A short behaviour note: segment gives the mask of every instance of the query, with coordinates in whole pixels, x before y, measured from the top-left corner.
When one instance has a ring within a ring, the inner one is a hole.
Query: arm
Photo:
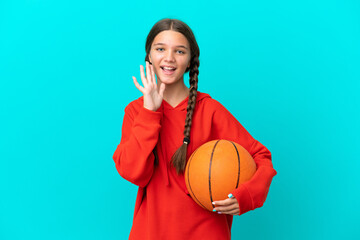
[[[125,112],[122,129],[122,136],[121,141],[113,155],[113,159],[117,170],[123,178],[141,187],[145,187],[150,180],[154,169],[154,155],[152,152],[158,142],[158,138],[161,127],[160,122],[162,114],[160,111],[154,112],[143,107],[141,107],[138,113],[134,114],[130,105],[125,108]]]
[[[234,197],[236,198],[239,204],[240,210],[240,214],[253,210],[262,206],[266,199],[270,186],[272,179],[277,173],[274,169],[272,165],[271,158],[271,153],[262,144],[255,140],[254,140],[251,148],[249,152],[252,155],[257,166],[257,169],[253,177],[248,181],[242,184],[236,189],[233,192]]]
[[[230,112],[219,103],[213,117],[214,136],[218,139],[227,139],[236,142],[244,147],[253,157],[257,167],[257,169],[253,177],[248,181],[242,184],[236,189],[232,193],[238,202],[240,215],[263,205],[266,199],[272,179],[276,175],[276,171],[273,168],[270,151],[258,141],[254,139],[240,123],[236,119]]]
[[[142,92],[143,96],[143,106],[141,106],[139,112],[135,111],[133,105],[130,105],[125,108],[125,113],[122,130],[122,139],[113,156],[116,167],[120,175],[125,179],[141,187],[145,187],[150,180],[154,169],[154,161],[155,157],[152,152],[157,143],[161,126],[160,122],[162,114],[159,110],[162,102],[165,85],[163,82],[158,90],[153,66],[150,66],[148,62],[146,62],[146,77],[145,74],[144,67],[140,64],[140,72],[141,80],[144,86],[141,86],[133,76],[133,80],[136,88]]]

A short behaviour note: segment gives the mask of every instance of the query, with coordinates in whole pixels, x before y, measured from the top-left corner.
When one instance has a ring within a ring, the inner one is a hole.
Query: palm
[[[140,72],[141,78],[143,85],[143,87],[138,83],[135,77],[133,77],[134,83],[137,88],[143,93],[144,103],[144,107],[150,110],[155,111],[160,107],[163,99],[163,93],[165,89],[165,84],[162,83],[159,90],[158,88],[153,67],[147,62],[146,63],[146,77],[145,74],[144,69],[142,65],[140,67]]]

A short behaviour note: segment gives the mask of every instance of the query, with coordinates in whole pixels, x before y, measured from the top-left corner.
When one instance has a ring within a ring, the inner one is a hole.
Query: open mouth
[[[167,67],[164,66],[160,67],[163,71],[165,74],[173,74],[171,73],[175,72],[176,68],[174,67]]]

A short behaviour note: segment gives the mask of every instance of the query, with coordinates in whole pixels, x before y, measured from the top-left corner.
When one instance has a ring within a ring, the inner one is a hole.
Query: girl
[[[140,73],[143,86],[133,77],[134,84],[143,96],[131,102],[125,109],[122,131],[122,138],[113,156],[117,171],[121,176],[139,187],[136,202],[132,228],[128,239],[163,239],[167,240],[200,239],[231,239],[232,215],[239,215],[262,206],[266,198],[272,178],[277,174],[272,165],[270,152],[262,144],[255,140],[233,116],[220,103],[213,99],[208,94],[197,91],[199,69],[199,48],[191,29],[183,22],[173,19],[163,19],[156,23],[148,34],[146,42],[146,69],[140,65]],[[214,202],[214,212],[205,210],[192,200],[186,188],[183,172],[188,158],[198,147],[207,142],[216,139],[224,139],[236,142],[243,146],[252,156],[256,162],[257,168],[255,175],[248,181],[242,184],[230,194],[228,199]],[[183,75],[189,71],[190,81],[190,89],[184,84]]]

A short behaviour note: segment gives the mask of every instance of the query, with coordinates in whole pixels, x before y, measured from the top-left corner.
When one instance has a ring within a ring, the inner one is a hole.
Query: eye
[[[185,52],[181,50],[176,51],[181,54],[185,54]]]
[[[157,51],[163,51],[165,49],[163,48],[156,48]]]

